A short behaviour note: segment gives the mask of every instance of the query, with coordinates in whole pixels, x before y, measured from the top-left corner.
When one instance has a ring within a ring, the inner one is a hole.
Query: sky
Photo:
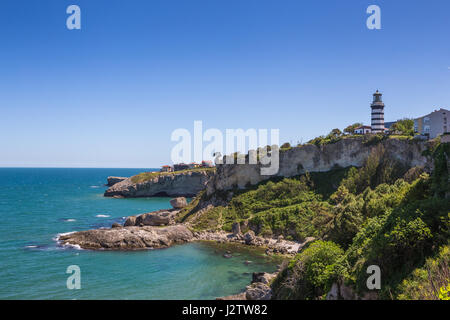
[[[170,137],[175,129],[184,128],[192,132],[195,120],[203,121],[203,129],[280,129],[280,142],[303,143],[334,128],[342,129],[355,122],[370,124],[370,105],[373,93],[378,89],[383,93],[386,121],[422,116],[441,107],[450,108],[450,0],[391,1],[333,0],[133,0],[126,1],[44,0],[37,1],[2,0],[0,4],[0,166],[29,167],[119,167],[152,168],[171,163],[171,150],[176,144]],[[70,30],[66,27],[67,7],[74,4],[81,8],[81,30]],[[381,10],[381,30],[369,30],[366,25],[368,5],[377,4]]]

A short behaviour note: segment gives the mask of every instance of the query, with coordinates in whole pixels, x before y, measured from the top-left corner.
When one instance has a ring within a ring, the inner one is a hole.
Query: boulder
[[[125,227],[130,226],[135,226],[136,224],[136,216],[128,216],[124,224]]]
[[[339,287],[337,283],[333,283],[331,288],[326,297],[326,300],[338,300],[340,296],[339,289]]]
[[[118,223],[113,223],[111,228],[122,228],[122,225]]]
[[[185,197],[178,197],[170,200],[170,203],[173,208],[178,209],[185,208],[183,207],[187,206],[187,202]]]
[[[269,284],[272,279],[276,277],[276,274],[274,274],[263,272],[254,272],[252,275],[252,283],[256,283],[260,282],[265,284]]]
[[[138,219],[141,219],[143,225],[154,226],[168,225],[171,221],[172,216],[170,211],[163,211],[162,212],[150,213],[144,214],[139,216]]]
[[[157,226],[168,225],[174,223],[174,218],[178,211],[166,210],[159,210],[156,211],[135,216],[131,216],[127,218],[124,224],[125,227],[130,226]]]
[[[249,286],[247,286],[246,293],[246,299],[249,300],[270,300],[272,296],[272,291],[270,287],[266,284],[259,282],[255,283],[254,283]]]
[[[245,244],[250,245],[254,243],[255,237],[255,233],[251,230],[248,231],[248,232],[244,234],[244,238]]]
[[[232,225],[232,234],[235,236],[241,234],[240,223],[236,222],[235,221]]]

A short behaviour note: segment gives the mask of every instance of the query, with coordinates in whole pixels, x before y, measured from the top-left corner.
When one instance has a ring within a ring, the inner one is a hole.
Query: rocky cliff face
[[[111,176],[107,178],[107,186],[113,186],[113,185],[122,181],[128,178],[124,177],[119,177]]]
[[[192,197],[205,188],[207,183],[214,174],[214,171],[202,171],[198,171],[182,172],[165,175],[161,175],[147,181],[139,183],[133,183],[132,178],[128,178],[118,183],[107,189],[104,195],[108,197],[118,196],[123,197],[141,197],[164,196],[168,196],[177,197],[181,196],[188,197]]]
[[[319,147],[315,145],[306,145],[290,149],[286,151],[280,151],[279,160],[279,171],[275,176],[284,177],[292,177],[307,172],[321,172],[328,171],[337,167],[348,167],[350,166],[361,167],[373,149],[382,145],[385,149],[387,155],[393,159],[409,167],[420,166],[424,166],[428,164],[428,159],[421,154],[426,148],[426,142],[422,141],[410,140],[389,139],[381,141],[375,145],[369,145],[361,139],[343,139],[341,141]],[[216,174],[207,185],[207,194],[210,195],[217,191],[229,190],[235,187],[244,188],[248,185],[253,185],[270,178],[274,176],[264,176],[260,174],[261,165],[240,164],[222,165],[217,165]]]

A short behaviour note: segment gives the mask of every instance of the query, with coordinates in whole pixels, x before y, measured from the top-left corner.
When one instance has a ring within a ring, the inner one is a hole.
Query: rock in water
[[[191,231],[183,225],[175,225],[164,227],[154,227],[150,226],[138,227],[134,226],[130,227],[92,230],[77,232],[70,234],[60,236],[58,240],[64,245],[78,245],[84,249],[90,249],[97,250],[101,249],[118,250],[131,250],[167,247],[175,243],[187,242],[193,239],[193,235]]]
[[[178,197],[170,200],[170,204],[171,204],[173,208],[178,209],[185,208],[183,207],[187,206],[187,202],[185,197]]]
[[[113,223],[111,228],[123,228],[121,227],[123,226],[118,223]]]

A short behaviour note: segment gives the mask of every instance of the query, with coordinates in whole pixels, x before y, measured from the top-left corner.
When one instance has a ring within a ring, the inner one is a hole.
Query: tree
[[[362,126],[362,124],[360,123],[354,123],[354,124],[347,126],[344,130],[344,132],[349,134],[353,134],[355,129],[358,127]]]
[[[413,136],[414,134],[414,120],[405,118],[406,119],[399,120],[395,123],[392,125],[391,130],[392,131],[396,132],[397,130],[400,134],[404,135],[408,135]]]
[[[338,137],[342,135],[342,133],[340,129],[336,128],[335,129],[331,129],[333,130],[329,133],[329,136],[334,137]]]

